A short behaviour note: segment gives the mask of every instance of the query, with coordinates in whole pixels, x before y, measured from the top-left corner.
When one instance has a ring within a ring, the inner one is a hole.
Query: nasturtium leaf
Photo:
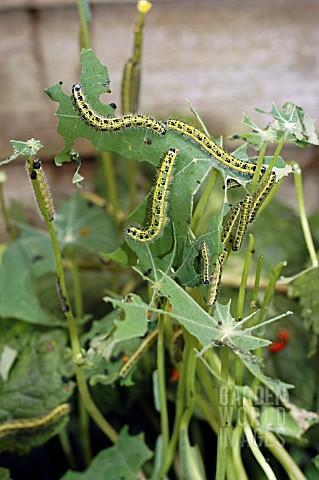
[[[70,160],[70,150],[76,137],[86,137],[100,151],[114,152],[128,159],[140,161],[146,161],[154,165],[159,165],[164,155],[170,147],[177,148],[179,152],[174,166],[173,179],[169,189],[168,208],[167,215],[171,221],[165,228],[161,239],[154,242],[151,252],[161,257],[172,250],[173,246],[172,225],[174,225],[177,244],[176,249],[176,263],[179,264],[185,248],[189,245],[188,236],[192,234],[189,227],[193,208],[193,196],[212,168],[216,168],[225,176],[237,178],[242,181],[243,176],[232,171],[218,160],[210,155],[207,151],[203,151],[199,145],[175,131],[167,129],[164,135],[156,134],[148,129],[136,128],[129,128],[115,132],[106,131],[100,132],[89,125],[81,118],[70,97],[62,92],[61,84],[46,90],[52,100],[60,103],[57,113],[59,120],[58,132],[64,137],[66,144],[65,148],[56,159],[57,163]],[[110,106],[103,105],[98,97],[109,90],[109,80],[107,68],[102,66],[91,50],[82,50],[82,69],[81,82],[88,100],[97,113],[106,116],[112,116],[114,112]],[[147,207],[152,201],[152,194],[128,217],[126,224],[134,223],[146,228],[151,222]]]
[[[98,206],[94,205],[77,193],[71,197],[68,201],[63,202],[59,209],[54,225],[57,235],[61,250],[68,246],[80,248],[88,252],[98,254],[101,250],[111,252],[118,246],[118,235],[116,231],[110,215]]]
[[[0,480],[12,480],[12,478],[10,474],[10,471],[8,469],[1,467],[0,468]]]
[[[56,313],[48,309],[48,305],[43,304],[41,297],[38,294],[38,287],[37,283],[39,280],[30,267],[30,263],[24,252],[23,248],[19,248],[19,240],[11,245],[5,250],[2,259],[0,273],[0,317],[19,319],[29,323],[50,326],[55,326],[64,324],[60,311]],[[56,287],[51,294],[57,296]]]
[[[62,330],[52,329],[45,331],[37,331],[33,326],[17,321],[3,319],[0,325],[0,351],[2,352],[6,345],[16,349],[17,353],[16,359],[11,367],[6,380],[0,380],[0,421],[37,417],[46,414],[59,405],[66,402],[72,394],[74,384],[71,378],[74,374],[74,367],[70,349],[66,346],[67,336]],[[36,432],[24,439],[15,436],[11,439],[4,438],[0,445],[0,449],[7,448],[13,448],[26,451],[32,446],[42,444],[65,425],[66,420],[61,419],[55,427],[49,428],[48,431]]]
[[[172,250],[165,255],[160,258],[152,253],[155,251],[153,244],[140,244],[137,242],[127,240],[130,245],[131,249],[135,252],[139,259],[138,264],[134,269],[139,272],[142,277],[149,277],[157,281],[158,279],[158,274],[160,270],[165,272],[167,275],[171,275],[173,271],[172,268],[176,253],[176,246],[178,242],[174,241]]]
[[[276,408],[272,406],[263,406],[261,410],[260,418],[260,422],[261,428],[274,432],[281,436],[299,439],[300,440],[302,433],[298,425],[289,414],[290,413],[281,408]]]
[[[188,434],[188,432],[185,428],[181,428],[179,434],[179,452],[181,459],[181,463],[185,480],[202,479],[206,478],[205,468],[202,456],[198,445],[191,446]]]
[[[291,102],[286,102],[281,109],[274,102],[270,113],[257,107],[256,111],[260,113],[266,113],[275,119],[271,124],[273,129],[284,134],[286,139],[302,147],[306,146],[308,144],[318,145],[318,138],[314,131],[314,121],[311,119],[307,119],[306,124],[305,122],[303,109]]]
[[[149,309],[148,305],[144,303],[138,295],[131,293],[123,301],[115,299],[111,297],[104,297],[104,302],[111,302],[115,308],[119,308],[124,311],[125,318],[122,320],[113,320],[116,328],[113,338],[118,341],[122,341],[137,337],[138,336],[143,336],[147,331],[148,316],[147,316]]]
[[[192,141],[173,131],[166,131],[165,135],[161,136],[151,131],[138,128],[112,132],[107,131],[101,132],[94,129],[81,119],[70,96],[63,93],[61,83],[44,90],[53,101],[60,103],[56,114],[59,119],[58,131],[65,140],[65,148],[56,156],[56,163],[60,164],[71,160],[70,151],[75,139],[79,137],[87,138],[100,151],[108,151],[115,152],[126,158],[141,161],[146,161],[157,166],[164,153],[171,147],[179,149],[183,167],[187,166],[192,160],[208,160],[211,167],[215,167],[225,174],[229,173],[229,169],[213,158]],[[109,78],[107,68],[101,65],[92,50],[83,49],[81,54],[82,58],[82,69],[81,82],[90,104],[99,114],[110,117],[114,116],[114,109],[108,105],[102,104],[99,99],[100,95],[109,91]],[[152,143],[143,141],[146,138],[150,139]],[[239,176],[231,171],[231,176]]]
[[[172,279],[163,273],[156,283],[149,279],[155,291],[159,291],[164,296],[169,299],[172,309],[169,315],[176,319],[182,325],[187,329],[189,333],[196,337],[204,347],[209,347],[215,341],[223,341],[226,339],[235,347],[249,351],[269,344],[269,341],[256,337],[252,336],[250,331],[244,330],[241,323],[236,321],[230,314],[230,304],[225,306],[219,305],[213,317],[200,307],[191,296]]]
[[[273,392],[277,398],[282,399],[287,399],[289,395],[288,390],[294,388],[294,385],[284,382],[283,382],[278,379],[274,379],[264,374],[262,370],[260,365],[259,358],[249,353],[239,349],[233,349],[236,354],[241,360],[250,373]]]
[[[14,160],[20,157],[25,158],[30,155],[36,155],[37,153],[43,146],[39,140],[31,139],[25,142],[13,140],[10,141],[13,149],[13,153],[6,159],[0,162],[0,166],[9,163]]]
[[[274,129],[270,123],[266,128],[262,129],[245,114],[244,115],[244,119],[242,124],[247,127],[252,131],[250,132],[246,132],[242,134],[237,134],[230,137],[234,139],[240,138],[246,141],[250,145],[254,148],[259,151],[264,143],[274,143],[279,141],[280,136],[277,130]]]
[[[4,381],[7,381],[9,374],[10,371],[16,359],[18,353],[16,349],[11,347],[8,345],[3,345],[3,347],[0,358],[0,379]]]
[[[189,287],[195,287],[201,284],[202,278],[202,260],[200,257],[200,246],[203,241],[206,242],[209,254],[209,258],[211,265],[215,261],[218,255],[222,251],[221,244],[219,240],[220,236],[220,226],[218,217],[214,217],[207,232],[191,244],[187,249],[185,247],[183,258],[179,268],[174,274],[178,278],[182,285]]]
[[[129,435],[127,426],[122,428],[117,443],[113,446],[98,453],[89,466],[84,472],[76,472],[68,471],[60,480],[106,480],[117,480],[121,479],[130,480],[136,480],[138,477],[138,471],[145,462],[147,460],[151,458],[153,454],[144,441],[144,437],[142,433],[134,436]]]

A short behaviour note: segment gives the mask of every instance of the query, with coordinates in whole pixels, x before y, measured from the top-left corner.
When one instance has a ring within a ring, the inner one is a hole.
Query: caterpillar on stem
[[[151,220],[150,224],[147,228],[143,228],[132,226],[128,227],[125,232],[125,236],[142,243],[147,243],[156,240],[162,233],[164,228],[168,221],[166,216],[166,212],[168,205],[169,185],[172,179],[172,175],[175,159],[179,152],[178,149],[170,148],[164,157],[158,175],[153,193],[151,213]]]
[[[60,418],[70,412],[70,404],[65,403],[58,406],[51,411],[47,414],[42,416],[25,419],[16,419],[4,422],[0,425],[0,438],[8,435],[29,434],[48,428],[55,424]]]
[[[34,192],[36,197],[37,193],[36,191],[38,186],[38,191],[43,201],[44,212],[41,210],[37,197],[36,202],[39,208],[40,212],[43,217],[47,214],[50,221],[54,220],[54,208],[47,181],[43,169],[39,160],[30,161],[30,160],[26,162],[26,168],[28,169]]]
[[[229,253],[227,249],[223,249],[225,250],[218,256],[215,267],[210,276],[210,285],[208,301],[207,303],[208,307],[212,307],[215,303],[219,294],[223,267]]]
[[[240,202],[235,205],[232,208],[223,229],[221,237],[221,242],[225,245],[231,241],[232,240],[232,236],[239,214],[242,204],[242,202]]]
[[[200,253],[202,261],[202,283],[206,285],[210,284],[209,275],[209,254],[207,245],[205,241],[202,241],[201,245],[200,246]]]
[[[129,358],[127,361],[120,370],[118,376],[121,380],[125,378],[136,364],[139,360],[145,351],[149,349],[150,347],[154,342],[155,341],[158,334],[158,328],[157,328],[151,332],[142,342],[137,349]]]
[[[274,171],[270,172],[270,176],[265,180],[257,190],[253,196],[252,203],[252,207],[250,213],[249,219],[249,223],[250,223],[255,219],[258,212],[264,202],[270,193],[275,184],[276,180],[276,176]]]
[[[241,247],[242,241],[246,232],[250,217],[251,207],[252,207],[253,197],[249,194],[247,194],[240,208],[238,221],[232,244],[232,250],[237,251]]]

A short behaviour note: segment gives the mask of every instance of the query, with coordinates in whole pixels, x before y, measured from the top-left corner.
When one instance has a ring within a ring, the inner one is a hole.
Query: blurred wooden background
[[[154,0],[152,9],[146,19],[142,87],[142,112],[165,117],[175,113],[189,115],[186,97],[200,114],[214,136],[245,131],[241,124],[243,111],[257,121],[263,117],[254,112],[255,105],[269,111],[274,100],[280,106],[287,101],[293,101],[304,108],[307,116],[319,118],[319,4],[318,0],[196,0]],[[33,137],[40,139],[45,147],[41,152],[41,158],[50,162],[49,175],[54,195],[58,196],[71,189],[68,166],[61,169],[54,166],[51,159],[64,144],[56,132],[57,120],[54,115],[57,105],[49,100],[42,90],[62,80],[66,92],[70,91],[71,85],[80,79],[80,62],[78,36],[79,28],[76,0],[0,0],[0,64],[1,97],[0,106],[0,134],[1,160],[11,153],[10,139],[26,140]],[[101,62],[109,68],[112,93],[107,100],[120,104],[121,76],[124,63],[132,53],[133,25],[137,18],[136,1],[95,0],[90,2],[92,15],[91,30],[92,46]],[[300,161],[304,169],[309,188],[307,201],[310,211],[318,205],[318,152],[314,147],[303,151],[298,149],[288,150],[288,156]],[[23,173],[16,164],[6,168],[10,178],[5,188],[10,199],[29,196],[29,188]],[[80,152],[82,156],[95,154],[89,142],[84,142]],[[292,181],[288,178],[287,187],[291,191]],[[260,122],[266,126],[267,120],[265,116]]]

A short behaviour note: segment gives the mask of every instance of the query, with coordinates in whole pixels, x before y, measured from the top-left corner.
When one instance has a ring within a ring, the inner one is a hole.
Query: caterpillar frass
[[[172,175],[174,164],[176,157],[179,152],[178,149],[170,148],[164,156],[156,182],[153,194],[151,213],[151,220],[150,225],[146,228],[131,226],[126,229],[125,234],[128,237],[138,242],[145,243],[151,242],[157,239],[162,233],[164,228],[168,221],[166,213],[168,206],[169,185],[172,179]]]
[[[242,202],[240,202],[235,205],[232,208],[223,229],[221,237],[221,242],[225,245],[231,241],[234,228],[238,219],[239,214],[242,204]]]
[[[270,176],[265,180],[257,190],[253,196],[252,203],[252,207],[250,212],[249,223],[251,223],[255,218],[261,206],[264,202],[268,196],[274,186],[276,181],[276,176],[274,171],[270,172]]]
[[[242,203],[239,215],[237,226],[233,240],[232,245],[232,250],[237,251],[240,247],[248,226],[250,215],[252,204],[252,196],[248,194],[247,195]]]
[[[256,164],[245,162],[232,156],[220,147],[204,133],[195,127],[181,121],[173,119],[166,120],[167,129],[176,131],[192,140],[213,157],[220,162],[221,165],[237,173],[252,177],[256,169]],[[266,168],[262,167],[262,172],[264,172]]]
[[[81,84],[78,83],[73,85],[72,90],[72,97],[75,105],[80,115],[90,126],[99,131],[120,131],[129,128],[141,128],[148,129],[160,135],[165,135],[166,130],[164,125],[150,117],[137,114],[125,115],[120,117],[112,118],[104,117],[98,114],[90,105],[84,94]]]
[[[206,285],[210,284],[209,275],[209,254],[207,245],[205,241],[202,241],[200,247],[200,253],[202,261],[202,283]]]
[[[54,424],[63,416],[70,412],[70,404],[65,403],[58,406],[51,411],[47,414],[42,416],[25,419],[16,419],[5,422],[0,425],[0,438],[8,435],[31,434],[40,430],[46,429]]]
[[[158,328],[157,328],[151,332],[142,342],[135,352],[131,355],[127,361],[120,370],[118,376],[120,380],[124,379],[129,373],[139,360],[145,351],[147,351],[154,342],[155,341],[158,334]]]
[[[229,252],[226,248],[219,256],[218,256],[215,267],[210,276],[210,287],[209,291],[208,304],[207,302],[208,307],[212,307],[215,303],[219,294],[223,267]]]

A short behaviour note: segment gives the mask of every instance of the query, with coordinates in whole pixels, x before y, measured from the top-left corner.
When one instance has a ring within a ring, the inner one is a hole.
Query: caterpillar
[[[148,350],[155,340],[158,334],[158,328],[157,328],[151,332],[142,342],[137,349],[129,358],[127,361],[120,370],[118,376],[120,380],[124,379],[129,373],[139,360],[145,351]]]
[[[255,219],[258,212],[261,206],[267,197],[274,186],[275,185],[276,177],[275,172],[271,171],[273,172],[270,172],[270,176],[265,180],[257,190],[253,196],[252,202],[253,204],[250,213],[249,219],[249,223],[250,223]]]
[[[231,241],[232,234],[239,215],[240,210],[242,205],[242,202],[240,202],[235,205],[232,208],[223,229],[221,237],[221,242],[225,245],[230,241]]]
[[[200,253],[202,260],[202,283],[206,285],[210,284],[209,277],[209,254],[207,245],[205,241],[202,241],[200,247]]]
[[[47,414],[42,416],[25,419],[16,419],[5,422],[0,425],[0,438],[8,435],[25,434],[29,434],[39,430],[45,429],[51,426],[57,422],[60,418],[70,412],[70,404],[64,403],[55,408]]]
[[[37,195],[37,188],[40,195],[42,199],[44,204],[44,208],[45,212],[42,211],[37,200],[37,203],[39,207],[40,212],[43,217],[47,214],[51,222],[54,218],[54,208],[51,196],[49,190],[46,178],[41,165],[41,161],[35,160],[32,164],[27,160],[26,166],[29,171],[32,184],[35,195]]]
[[[148,116],[144,116],[139,114],[125,115],[121,117],[111,118],[101,116],[91,108],[86,98],[80,83],[77,83],[72,86],[72,97],[75,105],[81,117],[91,126],[97,130],[102,131],[119,131],[124,129],[137,127],[141,128],[148,129],[160,135],[165,135],[166,130],[164,125]]]
[[[224,248],[224,251],[218,256],[215,267],[210,276],[210,287],[208,301],[207,303],[208,307],[212,307],[216,301],[220,290],[222,271],[225,261],[228,255],[228,250]]]
[[[125,234],[128,237],[139,242],[144,243],[151,242],[157,239],[161,234],[168,221],[166,216],[166,212],[168,205],[167,199],[169,194],[169,185],[172,179],[172,173],[175,160],[179,150],[172,148],[171,147],[164,156],[156,182],[153,194],[151,213],[151,220],[150,225],[146,228],[142,228],[131,226],[126,229]]]
[[[182,361],[183,357],[183,353],[184,347],[185,342],[182,329],[179,327],[178,329],[174,331],[170,345],[171,354],[173,358],[174,362],[178,363]]]
[[[232,156],[220,147],[204,133],[195,127],[181,121],[174,119],[170,119],[166,121],[167,129],[176,131],[189,138],[197,144],[220,162],[222,166],[235,172],[252,177],[256,169],[256,164],[246,162]],[[264,173],[266,169],[262,166],[262,173]]]
[[[237,251],[240,247],[246,231],[249,222],[252,205],[253,197],[249,194],[247,194],[242,204],[240,209],[238,222],[236,230],[232,244],[232,250]]]
[[[229,178],[230,179],[227,179],[225,186],[224,184],[222,189],[227,190],[240,187],[241,185],[237,180]]]

